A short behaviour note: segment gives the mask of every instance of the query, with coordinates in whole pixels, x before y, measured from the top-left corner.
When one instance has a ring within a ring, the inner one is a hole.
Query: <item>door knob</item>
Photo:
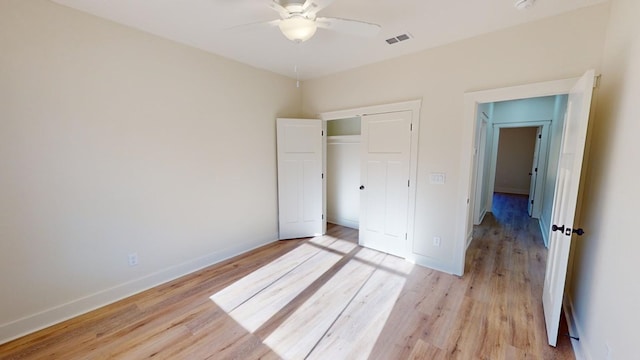
[[[565,235],[569,236],[573,233],[578,234],[576,235],[581,236],[584,234],[584,230],[582,228],[574,229],[568,228],[567,226],[566,230],[564,225],[558,227],[556,224],[552,225],[552,231],[560,231],[560,232],[565,234]]]
[[[364,190],[365,188],[364,184],[363,186],[362,184],[359,188],[360,190]]]

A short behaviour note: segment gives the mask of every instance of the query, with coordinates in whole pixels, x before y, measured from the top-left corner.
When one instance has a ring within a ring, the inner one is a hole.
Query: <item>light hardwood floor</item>
[[[68,321],[0,346],[0,359],[275,359],[279,358],[304,359],[574,359],[568,337],[561,336],[557,349],[547,346],[541,300],[546,254],[536,222],[526,217],[526,198],[496,194],[496,208],[474,232],[474,241],[468,251],[465,277],[461,278],[410,264],[395,257],[357,246],[357,231],[331,225],[326,236],[310,239],[280,241]]]

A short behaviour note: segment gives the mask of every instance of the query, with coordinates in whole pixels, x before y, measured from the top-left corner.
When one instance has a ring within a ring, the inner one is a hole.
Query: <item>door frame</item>
[[[475,173],[473,186],[475,190],[474,196],[473,219],[473,224],[477,225],[481,223],[487,211],[487,204],[482,208],[482,204],[484,199],[488,194],[483,197],[482,194],[485,186],[484,181],[487,175],[486,167],[487,157],[487,137],[489,121],[482,116],[480,116],[480,120],[476,127],[475,131],[476,139],[479,143],[474,147],[474,168]]]
[[[327,121],[350,118],[360,118],[365,115],[381,114],[394,112],[409,111],[412,113],[411,145],[410,155],[409,193],[407,219],[407,236],[405,254],[406,259],[411,259],[414,235],[416,199],[418,156],[418,149],[420,114],[422,99],[417,99],[408,101],[395,103],[367,106],[320,113],[318,116],[323,122],[324,135],[326,135],[326,127]],[[326,173],[326,140],[327,136],[323,136],[323,173]],[[326,181],[323,181],[323,213],[326,214]],[[326,232],[326,215],[323,220],[323,232]]]
[[[462,276],[464,272],[467,245],[471,240],[468,235],[472,233],[472,228],[469,228],[473,214],[475,196],[473,186],[476,174],[475,170],[474,153],[478,113],[478,106],[483,103],[487,103],[546,96],[563,95],[568,93],[580,77],[535,83],[509,87],[499,88],[464,93],[464,119],[461,129],[461,136],[462,140],[460,166],[460,175],[458,187],[456,228],[455,233],[453,260],[453,265],[454,274]]]
[[[498,148],[500,137],[500,130],[508,128],[524,128],[533,127],[535,128],[542,127],[542,137],[540,147],[540,152],[538,160],[538,179],[545,179],[546,175],[546,168],[548,160],[548,152],[551,120],[546,120],[542,121],[528,121],[509,123],[499,123],[493,124],[493,133],[489,174],[488,189],[490,193],[494,192],[497,167]],[[536,189],[534,197],[534,209],[532,213],[532,218],[539,218],[542,210],[541,203],[543,198],[544,186],[545,180],[536,182]],[[489,196],[487,203],[488,212],[492,210],[493,197]]]

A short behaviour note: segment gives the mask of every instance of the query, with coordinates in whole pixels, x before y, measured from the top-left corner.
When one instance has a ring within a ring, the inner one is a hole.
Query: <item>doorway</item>
[[[498,149],[497,153],[494,192],[522,195],[528,195],[532,183],[530,170],[533,162],[536,139],[538,128],[532,127],[515,127],[500,129],[499,133]]]
[[[498,124],[494,125],[494,129],[490,176],[487,192],[491,193],[502,193],[524,195],[528,196],[527,210],[530,217],[538,219],[541,215],[544,201],[544,194],[547,170],[548,156],[557,158],[558,154],[549,152],[549,129],[552,122],[562,122],[563,114],[559,112],[551,120],[542,122],[513,123],[506,126]],[[489,201],[489,212],[493,207],[493,202]]]
[[[579,195],[579,189],[593,89],[595,82],[595,70],[589,70],[579,78],[490,90],[465,94],[465,113],[468,119],[477,119],[478,105],[485,102],[521,99],[537,96],[568,94],[567,108],[564,122],[560,137],[561,143],[557,169],[554,173],[556,177],[552,206],[551,204],[553,228],[541,229],[543,234],[548,233],[550,243],[543,292],[543,306],[549,346],[556,346],[563,293],[570,255],[572,237],[576,232],[579,236],[583,230],[576,231],[574,222]],[[476,152],[472,151],[474,143],[462,147],[475,156],[462,160],[463,178],[467,173],[469,181],[461,184],[467,205],[459,220],[465,232],[469,229],[474,206],[471,191],[477,181],[476,174],[473,170],[477,160]],[[458,254],[460,273],[464,273],[464,262],[466,255],[466,248],[462,248]],[[463,130],[464,138],[472,140],[476,129],[472,126],[467,126]],[[457,240],[458,244],[469,243],[467,239],[462,237]]]
[[[540,221],[540,226],[546,245],[548,237],[545,233],[551,218],[551,214],[559,151],[567,99],[565,93],[551,96],[535,97],[493,102],[480,104],[478,109],[484,109],[481,119],[476,126],[476,141],[482,140],[479,135],[487,139],[480,143],[475,158],[476,165],[473,176],[475,183],[472,199],[473,221],[469,226],[480,224],[485,214],[492,211],[494,191],[528,196],[528,211],[530,216]],[[484,160],[487,164],[479,165]]]
[[[419,123],[420,100],[339,111],[320,114],[326,131],[324,172],[326,176],[324,198],[325,227],[327,221],[350,227],[359,229],[359,244],[408,259],[413,242]],[[339,196],[335,192],[347,194],[347,198],[354,199],[359,197],[358,207],[354,208],[354,202]],[[360,126],[360,135],[353,131],[356,121]],[[354,187],[356,178],[359,183]]]
[[[361,127],[361,120],[359,116],[353,118],[329,120],[326,123],[326,212],[326,222],[354,229],[359,229],[360,206],[360,165]]]

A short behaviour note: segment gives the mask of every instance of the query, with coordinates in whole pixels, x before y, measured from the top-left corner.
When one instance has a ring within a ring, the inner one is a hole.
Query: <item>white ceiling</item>
[[[318,16],[347,18],[379,24],[383,27],[377,37],[365,39],[319,29],[313,38],[302,44],[295,44],[284,37],[277,27],[228,29],[238,25],[279,19],[279,15],[267,6],[270,0],[52,0],[59,3],[166,38],[195,47],[263,69],[296,78],[294,69],[297,63],[299,79],[307,79],[322,76],[430,48],[501,29],[608,1],[604,0],[537,0],[532,8],[523,11],[513,8],[514,0],[336,0],[320,12]],[[403,33],[411,33],[413,39],[389,46],[384,40]]]

